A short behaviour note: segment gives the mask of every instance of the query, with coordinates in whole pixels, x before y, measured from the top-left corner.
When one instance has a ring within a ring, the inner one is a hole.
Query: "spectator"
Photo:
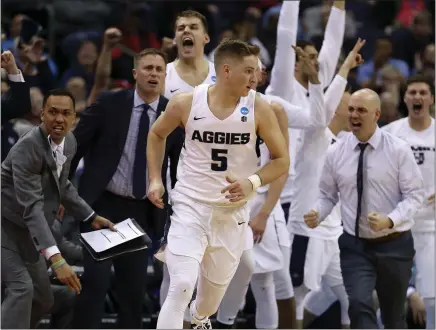
[[[65,71],[61,79],[61,86],[66,87],[71,78],[79,77],[83,79],[85,83],[85,89],[86,93],[85,97],[89,94],[94,83],[94,78],[96,65],[98,56],[98,52],[97,47],[93,42],[89,40],[84,40],[81,44],[76,57],[71,64],[70,68]]]
[[[393,58],[392,43],[389,37],[385,35],[380,36],[376,39],[375,50],[373,58],[368,61],[358,68],[357,78],[357,82],[363,87],[373,86],[381,84],[381,70],[386,64],[390,64],[399,70],[403,76],[407,78],[409,75],[409,69],[408,65],[404,61],[397,59]]]
[[[399,100],[395,95],[388,91],[384,91],[386,92],[381,93],[380,97],[381,103],[381,114],[378,123],[380,127],[384,126],[400,118],[400,114],[398,111]]]
[[[20,137],[29,131],[34,127],[39,125],[41,122],[41,112],[43,100],[43,96],[44,97],[39,88],[33,86],[30,90],[31,107],[30,111],[20,118],[15,121],[13,127],[14,130],[18,135]]]
[[[434,42],[434,30],[432,22],[432,17],[428,11],[424,11],[416,15],[410,28],[404,27],[397,30],[392,33],[392,38],[394,53],[395,57],[404,61],[407,63],[410,69],[414,69],[415,61],[415,54],[423,51],[428,44]]]
[[[86,107],[87,105],[87,91],[85,79],[81,77],[72,77],[67,81],[66,86],[67,90],[73,95],[76,101],[75,110],[79,115]]]
[[[422,53],[415,55],[415,69],[416,73],[424,76],[428,78],[432,81],[436,80],[435,79],[435,45],[436,44],[432,43],[427,45]]]

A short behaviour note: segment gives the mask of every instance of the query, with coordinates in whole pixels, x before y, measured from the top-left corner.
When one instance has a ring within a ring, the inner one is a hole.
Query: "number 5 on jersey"
[[[227,158],[228,150],[226,149],[212,149],[211,152],[211,160],[212,158],[211,169],[214,171],[226,171],[228,166],[227,162]]]

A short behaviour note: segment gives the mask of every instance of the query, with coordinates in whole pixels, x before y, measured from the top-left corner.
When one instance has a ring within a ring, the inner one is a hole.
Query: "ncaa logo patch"
[[[243,115],[247,115],[249,113],[249,109],[246,107],[242,107],[240,110],[241,114]]]
[[[211,79],[213,82],[216,82],[216,76],[212,76]]]

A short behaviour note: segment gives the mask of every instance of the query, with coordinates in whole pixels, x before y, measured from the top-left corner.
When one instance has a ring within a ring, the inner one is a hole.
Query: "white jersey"
[[[291,203],[289,211],[288,228],[291,233],[309,237],[314,237],[324,239],[336,239],[342,234],[343,230],[341,223],[340,208],[339,203],[335,206],[329,216],[315,229],[310,229],[304,222],[303,218],[305,214],[314,207],[319,193],[319,185],[328,147],[337,140],[329,128],[318,130],[306,130],[301,132],[300,138],[303,141],[296,155],[294,171],[295,174],[292,179],[292,185],[290,189]]]
[[[412,230],[418,232],[424,232],[435,231],[435,203],[428,203],[427,199],[433,194],[435,193],[434,172],[435,174],[435,120],[431,118],[431,124],[425,131],[417,131],[411,128],[407,117],[395,121],[386,126],[383,127],[383,129],[409,143],[414,154],[417,163],[421,171],[424,181],[425,197],[424,204],[414,216],[415,223]]]
[[[239,102],[234,111],[230,116],[223,120],[216,118],[209,108],[208,101],[208,89],[211,85],[201,85],[194,88],[192,107],[185,128],[185,141],[178,164],[177,175],[177,181],[174,190],[190,197],[201,203],[206,203],[221,206],[226,206],[230,203],[220,191],[229,184],[226,180],[226,176],[236,179],[244,179],[255,173],[257,169],[256,140],[255,110],[254,108],[256,92],[250,91],[248,97],[241,97]]]
[[[175,67],[175,62],[172,62],[167,65],[165,83],[165,91],[164,95],[167,99],[171,99],[173,96],[183,92],[192,92],[194,89],[194,87],[185,82],[179,75]],[[202,84],[214,84],[216,80],[216,76],[214,64],[211,62],[209,62],[209,72],[206,78]]]

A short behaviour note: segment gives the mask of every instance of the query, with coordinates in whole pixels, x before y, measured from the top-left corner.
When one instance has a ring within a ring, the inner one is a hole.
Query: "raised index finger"
[[[363,40],[360,38],[359,37],[352,51],[355,53],[358,53],[363,46],[365,45],[366,41],[367,40]]]

